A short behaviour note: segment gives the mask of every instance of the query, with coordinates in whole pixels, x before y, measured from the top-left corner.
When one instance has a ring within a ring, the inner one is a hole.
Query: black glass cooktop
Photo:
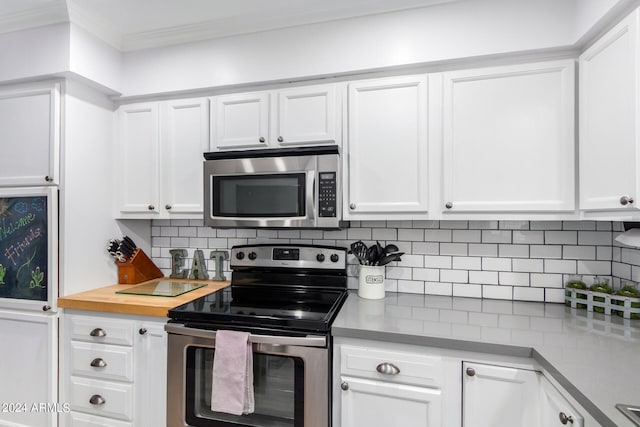
[[[265,328],[279,328],[287,330],[314,331],[326,332],[345,299],[347,294],[345,289],[317,289],[285,287],[281,289],[272,287],[265,288],[248,286],[232,286],[200,298],[169,311],[169,318],[187,324],[191,323],[203,328],[207,324],[223,327],[231,326]]]

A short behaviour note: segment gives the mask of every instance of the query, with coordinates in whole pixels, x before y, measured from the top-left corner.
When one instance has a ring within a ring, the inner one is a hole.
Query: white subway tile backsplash
[[[544,268],[543,260],[539,259],[512,259],[512,270],[515,272],[542,272]]]
[[[582,274],[589,285],[595,275],[610,277],[614,286],[625,280],[640,281],[640,249],[627,248],[612,240],[622,229],[622,222],[570,221],[461,221],[454,220],[434,221],[352,221],[349,229],[328,231],[318,230],[217,229],[202,226],[203,220],[153,220],[151,226],[151,255],[164,270],[170,269],[170,248],[186,248],[189,252],[188,265],[195,249],[212,250],[229,250],[231,246],[250,243],[318,244],[349,247],[355,240],[363,240],[368,245],[380,241],[383,245],[394,242],[405,254],[400,262],[390,263],[386,269],[385,289],[390,292],[404,292],[416,295],[438,295],[471,297],[468,301],[475,302],[473,298],[508,299],[531,301],[564,302],[563,287],[570,274]],[[348,258],[348,287],[355,290],[358,285],[358,266],[354,256]],[[230,270],[227,261],[225,269]]]
[[[596,246],[563,246],[563,259],[588,260],[596,260]]]
[[[529,273],[499,272],[499,285],[524,286],[529,286]]]
[[[578,232],[576,231],[545,231],[545,244],[550,245],[556,244],[563,245],[576,245]]]
[[[470,243],[481,243],[481,230],[453,230],[452,239],[453,242]]]
[[[577,263],[577,274],[600,275],[611,275],[611,263],[607,261],[583,261],[579,260]]]
[[[558,260],[544,259],[544,269],[546,273],[557,273],[576,274],[577,268],[576,261],[572,260]]]
[[[431,242],[452,242],[452,230],[442,230],[440,229],[436,230],[426,229],[424,235],[424,240]]]
[[[447,282],[464,283],[468,283],[469,270],[454,270],[440,269],[440,281]]]
[[[440,255],[462,256],[466,256],[468,253],[468,245],[464,243],[440,243]]]
[[[482,243],[511,243],[512,239],[512,234],[510,231],[502,230],[482,230]]]
[[[481,262],[482,258],[478,257],[465,257],[459,256],[461,257],[453,256],[452,259],[452,265],[453,269],[476,270],[481,270]]]
[[[491,284],[498,285],[498,272],[494,271],[469,271],[469,283],[476,284]]]
[[[513,287],[513,300],[525,301],[544,302],[544,288],[520,287]]]
[[[492,271],[512,271],[512,263],[510,258],[497,258],[485,257],[482,261],[482,269]]]
[[[561,259],[562,257],[562,246],[556,246],[534,245],[530,245],[530,256],[533,258],[538,258]]]
[[[512,234],[512,239],[514,244],[544,244],[544,233],[545,232],[541,231],[514,230]]]
[[[498,244],[469,244],[468,250],[469,252],[469,256],[473,256],[486,257],[484,256],[493,257],[498,257]]]
[[[529,258],[529,246],[527,245],[499,244],[498,249],[498,253],[499,257],[508,258],[506,257],[513,258]]]

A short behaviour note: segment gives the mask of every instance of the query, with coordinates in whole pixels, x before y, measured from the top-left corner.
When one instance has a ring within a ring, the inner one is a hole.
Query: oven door
[[[215,331],[190,328],[177,324],[167,324],[168,342],[167,427],[210,427],[329,427],[329,351],[327,347],[327,336],[292,337],[288,336],[268,336],[251,334],[250,339],[253,347],[255,410],[252,414],[238,416],[210,410],[213,359],[215,354]]]

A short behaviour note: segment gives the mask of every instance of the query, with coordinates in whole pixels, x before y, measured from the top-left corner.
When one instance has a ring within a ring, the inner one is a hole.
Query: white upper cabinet
[[[118,181],[119,218],[201,218],[203,210],[203,154],[209,148],[209,115],[207,99],[184,99],[184,100],[125,105],[119,109],[120,136],[118,142],[115,170]]]
[[[48,83],[9,87],[0,89],[0,142],[3,148],[0,158],[0,186],[55,185],[59,183],[60,112],[60,85]]]
[[[423,219],[427,212],[428,188],[427,75],[418,75],[353,82],[348,85],[348,140],[346,144],[344,166],[347,186],[344,200],[346,220],[384,219]]]
[[[640,11],[636,10],[601,38],[580,56],[580,116],[579,120],[580,150],[580,208],[586,210],[620,210],[632,213],[638,209],[639,167],[639,116],[638,103],[640,99],[640,56],[638,34]]]
[[[212,97],[212,150],[259,148],[272,148],[290,145],[327,144],[337,143],[338,103],[336,85],[329,84],[270,91],[223,95]]]
[[[575,179],[574,92],[575,68],[573,59],[557,61],[447,72],[442,74],[443,142],[443,213],[463,212],[546,212],[573,211],[575,202]]]
[[[212,98],[212,149],[233,149],[266,147],[269,134],[269,94],[265,92],[250,93],[217,96]]]

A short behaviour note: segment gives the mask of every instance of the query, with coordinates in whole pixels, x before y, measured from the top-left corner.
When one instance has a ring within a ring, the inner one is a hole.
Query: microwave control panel
[[[337,205],[337,191],[336,172],[320,172],[319,175],[318,198],[319,202],[319,217],[336,217]]]

